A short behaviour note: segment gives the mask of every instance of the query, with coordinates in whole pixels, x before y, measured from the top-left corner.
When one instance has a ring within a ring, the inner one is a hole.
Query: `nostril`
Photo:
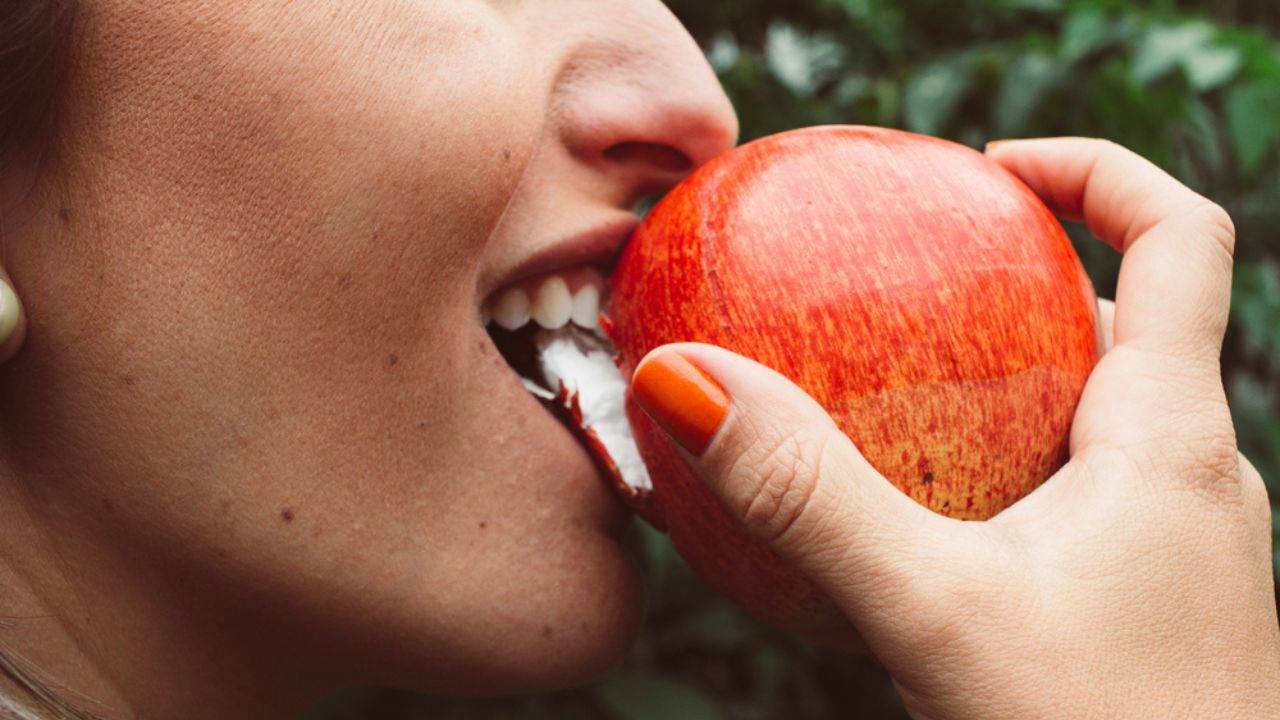
[[[648,142],[620,142],[606,149],[603,154],[609,160],[629,165],[635,164],[646,165],[664,172],[685,174],[692,170],[693,162],[688,155],[668,145]]]

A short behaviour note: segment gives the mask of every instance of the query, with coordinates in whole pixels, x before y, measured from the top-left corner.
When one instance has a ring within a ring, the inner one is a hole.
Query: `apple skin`
[[[1032,190],[980,153],[950,142],[888,129],[832,125],[787,132],[748,144],[709,163],[668,194],[641,225],[619,259],[603,324],[626,378],[649,351],[666,343],[690,341],[715,344],[754,359],[785,375],[822,404],[875,468],[911,498],[935,512],[965,520],[988,519],[1034,489],[1066,462],[1071,423],[1082,389],[1101,352],[1096,294],[1062,227]],[[633,503],[644,516],[667,530],[675,547],[710,584],[765,622],[808,632],[843,623],[828,598],[746,533],[697,476],[629,395],[626,412],[654,485],[651,495]]]

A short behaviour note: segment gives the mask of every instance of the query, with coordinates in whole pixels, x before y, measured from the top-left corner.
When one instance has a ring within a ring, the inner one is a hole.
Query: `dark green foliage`
[[[1096,0],[670,0],[669,4],[705,47],[741,114],[744,140],[799,126],[828,123],[879,124],[941,135],[975,146],[1000,137],[1064,135],[1102,136],[1136,149],[1230,210],[1240,236],[1232,324],[1224,352],[1224,370],[1243,448],[1280,496],[1280,153],[1280,5],[1271,0],[1131,2]],[[658,534],[639,527],[634,539],[650,570],[651,614],[644,634],[626,665],[602,686],[550,696],[506,701],[460,702],[363,693],[314,718],[617,718],[621,720],[736,718],[905,718],[884,673],[873,661],[828,652],[749,621],[701,585]],[[1101,295],[1113,294],[1119,258],[1078,228],[1071,228]]]

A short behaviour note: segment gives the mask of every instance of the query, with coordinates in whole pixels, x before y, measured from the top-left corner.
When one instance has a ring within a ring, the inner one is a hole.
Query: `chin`
[[[375,638],[363,638],[369,644],[358,654],[368,661],[355,684],[383,686],[435,696],[484,697],[538,693],[586,685],[605,676],[623,661],[639,636],[645,609],[644,583],[639,563],[609,534],[577,532],[555,544],[573,548],[557,557],[546,557],[508,567],[505,587],[467,593],[443,607],[419,608],[431,616],[407,617]],[[494,577],[492,568],[476,568],[476,577]]]
[[[617,547],[618,558],[608,561],[609,567],[601,567],[566,582],[576,592],[567,594],[556,614],[559,623],[546,623],[547,615],[536,613],[527,621],[543,624],[534,637],[501,644],[500,657],[495,657],[488,687],[477,689],[477,693],[487,695],[519,694],[559,690],[585,685],[599,680],[616,668],[627,656],[638,638],[644,618],[645,596],[639,564]]]

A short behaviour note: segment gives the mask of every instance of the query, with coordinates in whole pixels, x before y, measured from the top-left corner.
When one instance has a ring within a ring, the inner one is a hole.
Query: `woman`
[[[24,84],[10,83],[9,148],[3,265],[22,302],[5,289],[0,462],[0,610],[7,713],[24,717],[282,718],[339,684],[382,684],[435,693],[520,693],[590,681],[625,654],[642,616],[637,566],[618,546],[626,517],[573,439],[530,397],[490,343],[483,324],[486,300],[514,284],[609,261],[630,230],[632,205],[735,144],[736,117],[695,45],[657,0],[482,0],[357,2],[81,0],[73,29],[56,23],[64,2],[29,0],[1,15],[0,35],[23,47]],[[714,381],[699,385],[719,407],[695,462],[746,522],[836,598],[919,717],[1155,716],[1204,708],[1215,716],[1280,716],[1280,647],[1271,592],[1268,503],[1259,477],[1238,456],[1216,365],[1229,295],[1231,224],[1222,212],[1128,152],[1088,140],[1011,143],[990,152],[1065,214],[1085,217],[1099,236],[1126,251],[1112,347],[1090,383],[1075,427],[1073,463],[1043,488],[989,524],[957,524],[929,514],[887,488],[818,408],[785,380],[736,356],[697,345],[658,350],[640,375],[696,365]],[[67,63],[42,63],[34,27],[56,27]],[[648,392],[649,411],[667,422],[685,411],[670,395]],[[59,112],[43,123],[31,109],[47,95]],[[894,537],[928,538],[907,553]]]

